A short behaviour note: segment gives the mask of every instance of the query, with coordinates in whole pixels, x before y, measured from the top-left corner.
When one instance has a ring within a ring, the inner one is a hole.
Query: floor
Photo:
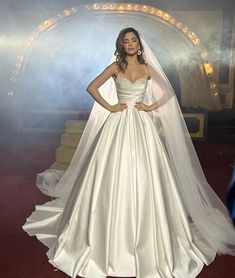
[[[25,219],[34,209],[34,204],[42,204],[50,199],[41,194],[35,185],[35,180],[36,174],[48,168],[54,161],[55,150],[59,143],[59,136],[51,136],[46,135],[36,136],[19,134],[6,140],[0,152],[0,179],[1,177],[0,212],[1,223],[0,234],[1,249],[0,256],[0,277],[9,278],[62,278],[69,277],[60,271],[56,271],[51,264],[48,263],[46,255],[47,248],[44,246],[33,237],[29,237],[21,228],[25,221]],[[218,194],[222,200],[225,200],[226,190],[227,186],[232,174],[232,164],[235,158],[235,143],[218,143],[196,142],[195,147],[209,183]],[[198,277],[201,278],[234,278],[235,272],[235,257],[222,255],[224,256],[217,256],[214,262],[209,266],[204,268]]]

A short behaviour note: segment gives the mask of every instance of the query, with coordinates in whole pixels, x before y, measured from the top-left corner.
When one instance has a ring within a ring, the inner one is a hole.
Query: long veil
[[[212,261],[216,253],[235,255],[235,231],[229,216],[228,210],[207,182],[196,153],[189,134],[179,105],[173,89],[165,74],[155,56],[145,41],[141,38],[144,50],[144,57],[149,66],[151,78],[148,83],[144,100],[144,103],[149,104],[157,100],[160,107],[149,113],[155,126],[162,139],[170,160],[173,174],[174,172],[177,183],[177,189],[183,201],[183,206],[189,220],[202,237],[210,247],[207,252],[209,257]],[[64,203],[68,199],[74,185],[80,187],[76,182],[78,179],[95,138],[102,131],[102,127],[111,113],[96,102],[95,101],[81,139],[71,162],[67,170],[59,176],[59,180],[48,195],[60,198]],[[111,104],[117,103],[117,98],[114,80],[110,77],[99,89],[102,96]],[[110,62],[116,61],[114,54]]]

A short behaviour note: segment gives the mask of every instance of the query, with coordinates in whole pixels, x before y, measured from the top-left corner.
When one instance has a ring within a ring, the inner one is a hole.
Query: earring
[[[139,49],[138,48],[137,54],[139,57],[142,53],[143,52]]]
[[[139,57],[142,53],[143,52],[139,49],[138,48],[137,54]]]

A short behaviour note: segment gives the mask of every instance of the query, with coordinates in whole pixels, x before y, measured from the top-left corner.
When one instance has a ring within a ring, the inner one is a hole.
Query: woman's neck
[[[128,65],[132,66],[130,65],[135,65],[139,64],[138,60],[137,55],[132,55],[134,56],[126,56],[126,61],[127,59]]]

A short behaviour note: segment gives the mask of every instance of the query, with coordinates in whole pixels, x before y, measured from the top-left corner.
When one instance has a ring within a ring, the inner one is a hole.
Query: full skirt
[[[134,109],[127,109],[121,112],[111,113],[98,133],[75,183],[69,197],[66,202],[61,199],[56,199],[43,205],[37,205],[35,211],[28,217],[23,229],[30,235],[34,235],[49,248],[47,254],[50,263],[72,277],[101,278],[108,276],[147,278],[186,278],[196,277],[201,270],[204,264],[209,264],[214,256],[205,239],[201,237],[187,213],[187,208],[179,191],[177,178],[162,137],[160,130],[156,129],[148,113]]]

